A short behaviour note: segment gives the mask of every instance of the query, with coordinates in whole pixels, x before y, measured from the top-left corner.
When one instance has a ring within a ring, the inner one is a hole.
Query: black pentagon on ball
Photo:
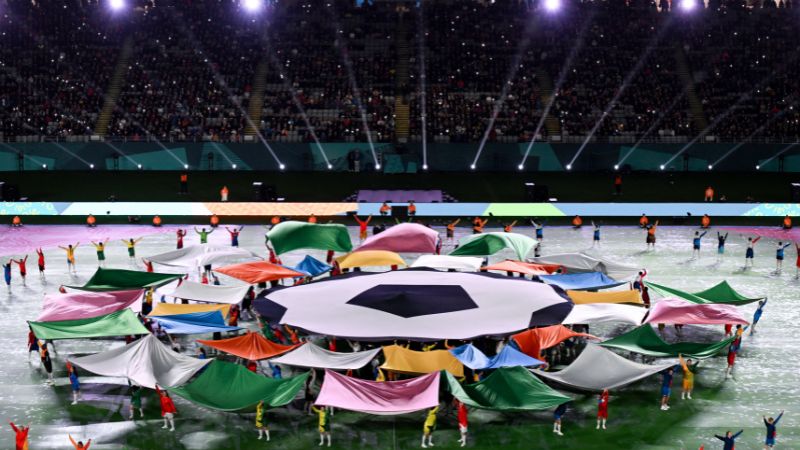
[[[477,304],[461,286],[455,285],[400,285],[382,284],[373,287],[357,295],[346,303],[349,304],[377,310],[405,318],[410,318],[429,315],[455,312],[478,308]]]

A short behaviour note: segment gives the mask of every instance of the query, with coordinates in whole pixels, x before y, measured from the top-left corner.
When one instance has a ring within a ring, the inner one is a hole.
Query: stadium
[[[616,449],[800,449],[799,337],[800,235],[793,227],[800,213],[800,19],[793,0],[287,0],[0,0],[0,260],[4,269],[0,342],[9,351],[0,369],[0,416],[11,424],[0,436],[0,448],[35,449],[467,448]]]

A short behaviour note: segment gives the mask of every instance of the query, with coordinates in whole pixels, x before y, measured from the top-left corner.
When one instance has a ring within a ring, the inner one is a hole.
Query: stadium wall
[[[144,170],[182,171],[187,163],[191,170],[231,170],[235,164],[237,170],[251,170],[264,171],[277,170],[278,164],[265,147],[257,143],[224,143],[204,142],[182,143],[156,142],[128,142],[120,143],[90,142],[80,143],[27,142],[23,143],[0,143],[0,171],[35,170],[85,170],[93,163],[95,170],[137,170],[140,164]],[[786,144],[745,144],[726,156],[738,144],[732,143],[695,144],[666,165],[672,171],[706,171],[711,163],[719,171],[753,171],[757,165],[764,171],[800,172],[800,145]],[[328,171],[326,159],[315,144],[275,142],[269,145],[288,171]],[[427,145],[427,162],[431,171],[468,171],[476,154],[477,144],[433,143]],[[397,145],[376,143],[374,149],[381,161],[383,173],[414,173],[422,169],[422,149],[420,144]],[[580,148],[580,144],[536,143],[531,149],[525,164],[526,171],[562,171]],[[590,143],[572,165],[573,171],[610,170],[631,150],[632,144]],[[516,171],[528,147],[528,143],[488,143],[477,162],[477,171]],[[623,165],[632,170],[657,170],[683,148],[686,144],[642,144],[624,160]],[[374,170],[372,153],[367,143],[323,143],[322,147],[334,171],[348,171],[348,154],[355,149],[361,155],[360,169],[366,171]]]

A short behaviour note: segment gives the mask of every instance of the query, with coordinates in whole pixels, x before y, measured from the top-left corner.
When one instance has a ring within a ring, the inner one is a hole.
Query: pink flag
[[[354,251],[371,250],[384,250],[399,253],[435,253],[438,237],[438,233],[430,228],[420,224],[408,223],[403,223],[391,227],[384,231],[365,240],[366,241]]]
[[[677,298],[666,298],[657,302],[650,310],[644,322],[645,323],[682,324],[740,324],[745,325],[749,323],[738,310],[736,306],[720,304],[698,304]]]
[[[371,414],[385,415],[402,414],[434,407],[439,404],[438,394],[440,373],[436,372],[408,380],[379,382],[358,379],[345,376],[330,370],[326,370],[324,381],[316,401],[316,405],[329,406]]]
[[[36,321],[45,322],[93,318],[108,314],[130,307],[136,312],[141,311],[141,300],[144,290],[128,290],[126,291],[92,292],[77,292],[65,294],[53,294],[45,296],[41,313]]]

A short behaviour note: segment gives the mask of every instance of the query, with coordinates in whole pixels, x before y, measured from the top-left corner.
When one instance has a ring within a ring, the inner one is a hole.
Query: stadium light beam
[[[761,81],[748,91],[741,93],[736,102],[731,105],[721,114],[715,117],[711,123],[695,137],[663,164],[668,164],[687,150],[695,143],[702,138],[723,120],[735,111],[739,105],[752,97],[752,92],[760,90],[760,88],[770,82],[780,72],[774,69],[770,74],[761,80]],[[800,55],[798,52],[793,52],[791,57],[784,62],[784,67],[791,67],[797,60]]]
[[[220,87],[224,89],[229,99],[239,111],[250,129],[254,131],[260,142],[270,154],[281,170],[285,168],[284,164],[280,160],[271,146],[264,137],[259,128],[253,121],[248,113],[242,106],[240,101],[233,94],[230,88],[210,59],[204,58],[205,63],[214,75],[215,80]],[[175,15],[175,11],[169,8],[173,18],[181,30],[191,42],[195,50],[199,54],[206,54],[198,42],[191,30],[186,27],[184,21]],[[162,148],[166,148],[162,144]],[[160,141],[157,142],[161,145]]]
[[[533,23],[529,21],[523,33],[523,39],[518,45],[504,84],[499,95],[495,100],[493,105],[492,114],[485,130],[472,164],[476,165],[487,142],[496,121],[497,117],[503,106],[509,90],[522,63],[522,58],[530,43]]]
[[[419,98],[420,108],[420,119],[422,146],[423,170],[427,170],[428,165],[427,160],[427,107],[426,103],[427,99],[426,84],[425,47],[425,29],[423,9],[424,5],[421,1],[417,6],[418,15],[417,38],[418,50],[419,70],[420,76],[418,85],[420,92]]]
[[[673,18],[671,16],[657,33],[652,38],[642,54],[634,66],[626,75],[621,85],[617,90],[612,98],[606,106],[601,115],[592,128],[571,160],[569,164],[573,164],[581,154],[599,128],[616,105],[616,104],[638,74],[649,56],[655,49],[658,43],[671,27]]]
[[[527,147],[520,164],[524,165],[536,141],[536,137],[540,132],[553,105],[557,94],[564,82],[567,74],[572,65],[574,58],[583,47],[584,37],[594,17],[593,12],[585,21],[583,26],[576,39],[576,41],[559,73],[556,84],[544,110],[542,115],[539,120],[530,142]]]
[[[681,0],[679,5],[681,10],[685,12],[689,12],[695,9],[697,5],[695,0]]]
[[[674,98],[672,102],[659,116],[636,142],[624,156],[618,161],[617,165],[622,165],[628,158],[639,146],[649,134],[655,130],[658,125],[662,122],[666,115],[670,113],[683,97],[687,93],[685,88],[681,93]]]
[[[748,141],[761,132],[772,123],[794,108],[796,101],[794,101],[785,108],[773,115],[764,123],[719,158],[713,163],[714,166],[718,165],[721,161],[725,159],[744,145]]]
[[[759,170],[773,160],[796,146],[800,145],[800,141],[793,143],[789,144],[783,148],[774,155],[760,163],[760,164],[756,166],[756,169]]]
[[[368,123],[367,115],[355,75],[351,59],[348,52],[346,39],[342,36],[338,36],[338,31],[342,29],[333,7],[327,8],[327,10],[330,15],[337,34],[334,40],[334,46],[338,48],[348,76],[348,80],[352,91],[353,97],[358,107],[362,124],[362,128],[367,140],[376,169],[380,169],[380,163],[377,156]]]
[[[25,159],[27,159],[34,163],[36,166],[43,164],[41,161],[24,153],[20,151],[8,144],[1,142],[0,141],[0,146],[1,146],[10,150],[14,152],[18,155],[20,155]]]
[[[141,169],[141,164],[140,164],[135,160],[113,144],[109,142],[106,141],[105,144],[111,148],[118,154],[124,157],[125,158],[131,163],[140,167]]]

